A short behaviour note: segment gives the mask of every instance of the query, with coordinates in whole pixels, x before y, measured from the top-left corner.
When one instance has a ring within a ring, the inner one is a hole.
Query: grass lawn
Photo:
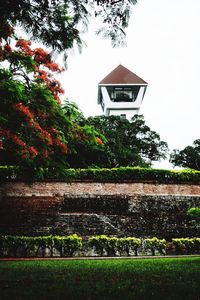
[[[150,300],[167,300],[200,300],[200,257],[193,257],[189,258],[140,259],[92,260],[58,260],[36,261],[0,261],[0,300],[9,299],[9,300],[20,299],[28,300],[35,299],[39,300],[41,299],[52,300],[50,299],[83,300],[113,299],[118,300],[134,299],[141,300],[145,299]]]

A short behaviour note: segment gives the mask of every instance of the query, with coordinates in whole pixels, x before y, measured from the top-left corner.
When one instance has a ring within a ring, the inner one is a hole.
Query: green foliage
[[[176,238],[172,239],[172,242],[175,248],[176,255],[177,254],[200,254],[200,238],[196,238],[198,237],[194,238]]]
[[[58,250],[60,254],[60,257],[66,256],[69,257],[73,256],[76,251],[81,249],[82,247],[82,238],[77,236],[76,234],[72,234],[74,235],[66,236],[53,236],[53,244],[54,248]]]
[[[5,80],[0,82],[0,92],[4,97],[0,104],[1,116],[1,127],[3,131],[2,136],[3,136],[2,141],[4,144],[4,149],[0,150],[1,154],[1,164],[14,164],[23,165],[29,167],[39,167],[51,165],[57,166],[62,165],[67,166],[66,161],[66,156],[59,147],[53,147],[49,145],[46,138],[41,139],[42,133],[47,135],[46,128],[55,128],[59,133],[60,142],[67,144],[67,140],[69,140],[69,131],[65,129],[65,136],[62,132],[64,128],[69,127],[69,120],[64,115],[60,106],[53,98],[49,90],[38,85],[32,85],[30,89],[29,89],[22,83],[16,80],[10,79],[12,80]],[[24,112],[27,107],[33,111],[34,115],[39,111],[44,114],[48,114],[47,120],[43,120],[37,116],[35,124],[41,131],[31,128],[27,121],[27,117],[19,114],[15,108],[18,104],[23,102]],[[29,151],[25,152],[25,149],[33,149],[35,154],[28,156]],[[48,151],[48,157],[44,158],[44,157]],[[22,145],[26,145],[23,148]]]
[[[182,150],[174,149],[170,156],[170,162],[175,166],[184,167],[193,169],[198,170],[200,170],[200,139],[198,139],[194,141],[192,146],[188,146],[186,147]]]
[[[39,256],[46,257],[46,250],[49,248],[50,256],[53,257],[55,250],[59,252],[60,257],[67,256],[73,256],[75,252],[82,248],[82,238],[75,234],[67,236],[52,236],[54,235],[44,236],[29,237],[23,236],[0,236],[0,247],[1,245],[0,254],[1,256],[16,257],[30,257],[28,256],[39,257]]]
[[[63,91],[60,86],[59,82],[54,79],[53,72],[60,72],[62,71],[57,64],[50,59],[47,52],[40,48],[32,49],[31,42],[16,38],[15,44],[13,35],[11,33],[4,39],[0,38],[0,59],[4,64],[0,65],[0,93],[1,97],[0,106],[1,115],[0,120],[0,164],[10,164],[21,165],[27,168],[32,172],[32,169],[47,166],[55,167],[66,166],[66,155],[68,151],[67,145],[71,135],[70,128],[72,125],[69,119],[66,118],[62,109],[59,103],[59,96]],[[13,39],[13,49],[7,42]],[[12,29],[9,24],[5,24],[7,30]]]
[[[126,238],[119,238],[118,240],[117,247],[120,254],[124,253],[125,252],[127,256],[130,256],[130,252],[133,251],[134,251],[136,257],[138,254],[138,248],[141,244],[141,240],[137,238],[132,237],[128,237]]]
[[[32,237],[18,236],[1,236],[0,238],[2,246],[2,256],[5,252],[7,257],[25,257],[33,250],[34,246],[33,238]]]
[[[159,239],[155,237],[147,239],[144,239],[145,250],[150,250],[152,255],[155,256],[157,250],[161,255],[165,255],[166,251],[166,240],[164,239]]]
[[[31,42],[18,38],[13,49],[8,44],[8,38],[4,41],[0,37],[0,60],[7,63],[8,69],[4,68],[0,62],[0,93],[1,97],[0,106],[0,165],[13,165],[22,166],[24,174],[28,173],[28,178],[42,178],[42,168],[48,167],[50,173],[62,176],[62,170],[69,166],[69,158],[71,154],[75,155],[79,149],[76,144],[80,143],[87,146],[88,152],[92,149],[102,149],[99,141],[103,142],[104,137],[100,134],[91,126],[81,126],[77,123],[83,118],[81,113],[76,105],[68,101],[61,107],[59,95],[64,92],[59,83],[53,76],[53,72],[61,72],[62,70],[55,62],[50,59],[49,53],[40,48],[31,49]]]
[[[101,167],[108,167],[137,166],[146,167],[151,166],[152,162],[159,160],[162,158],[166,158],[166,154],[168,150],[167,144],[160,140],[160,136],[155,132],[150,129],[145,123],[144,119],[142,115],[135,115],[130,123],[127,119],[123,119],[118,116],[108,116],[110,117],[103,116],[91,117],[86,120],[86,124],[92,125],[96,130],[101,132],[106,138],[105,146],[99,154],[99,158],[96,162],[96,166]]]
[[[46,249],[49,249],[51,258],[53,255],[54,241],[54,237],[51,235],[48,236],[42,236],[30,237],[30,239],[32,242],[34,246],[35,254],[36,257],[41,255],[43,257],[45,257],[46,253]],[[34,257],[34,254],[33,255]]]
[[[59,171],[55,168],[41,168],[33,169],[31,174],[29,169],[25,169],[20,167],[10,166],[0,166],[0,182],[11,181],[28,181],[57,180],[69,182],[75,180],[87,181],[88,180],[96,182],[116,182],[131,181],[135,182],[154,181],[162,183],[182,183],[191,182],[197,184],[200,182],[200,172],[192,170],[178,171],[174,171],[158,169],[141,168],[133,167],[126,167],[107,169],[63,169],[63,168]]]
[[[136,238],[132,237],[125,238],[109,237],[105,235],[100,235],[98,236],[94,236],[90,237],[88,241],[88,245],[93,248],[94,248],[98,255],[103,256],[107,253],[107,256],[116,256],[119,252],[121,256],[124,252],[125,253],[129,256],[132,250],[133,252],[134,250],[135,255],[137,255],[138,248],[141,244],[141,240]]]
[[[94,248],[98,255],[103,256],[108,243],[108,239],[110,239],[105,235],[98,235],[100,236],[95,236],[89,237],[88,244],[90,247]]]
[[[86,241],[86,248],[83,248],[83,239],[77,235],[73,234],[68,236],[56,236],[52,235],[46,236],[36,236],[32,237],[26,236],[18,236],[0,235],[0,257],[57,257],[55,256],[64,257],[70,257],[74,256],[76,251],[93,248],[99,257],[107,256],[112,257],[119,255],[122,256],[124,255],[129,256],[133,255],[138,256],[138,249],[144,255],[149,255],[149,249],[154,257],[157,254],[165,255],[167,250],[167,254],[177,254],[181,255],[186,254],[200,254],[200,238],[197,237],[193,238],[173,238],[170,243],[163,239],[159,239],[155,237],[142,240],[134,237],[125,237],[121,238],[104,235],[91,236]]]
[[[123,29],[127,27],[128,25],[131,8],[138,1],[134,0],[107,1],[95,0],[96,1],[58,0],[59,1],[51,0],[48,1],[44,0],[15,0],[14,6],[12,1],[6,0],[0,3],[0,8],[1,14],[0,23],[4,24],[6,22],[13,26],[18,25],[31,35],[34,40],[42,42],[45,45],[60,52],[65,51],[74,47],[75,43],[80,48],[83,44],[80,33],[86,31],[88,24],[88,19],[90,15],[94,15],[100,19],[103,26],[99,29],[99,33],[103,35],[103,37],[109,37],[113,45],[123,44],[125,34]],[[2,32],[4,31],[1,25]],[[77,28],[81,28],[81,31]]]
[[[198,207],[194,207],[187,210],[187,215],[193,218],[200,220],[200,208]]]

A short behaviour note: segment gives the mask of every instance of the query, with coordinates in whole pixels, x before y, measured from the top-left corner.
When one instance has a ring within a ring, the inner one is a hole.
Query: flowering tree
[[[83,139],[90,144],[99,145],[99,140],[98,133],[92,131],[88,134],[86,128],[82,128],[66,115],[64,110],[61,105],[60,95],[65,93],[60,84],[54,77],[54,73],[59,73],[63,71],[51,58],[48,52],[41,48],[32,48],[31,42],[23,39],[12,38],[14,33],[12,27],[8,24],[4,24],[4,28],[0,30],[0,99],[0,147],[2,154],[2,163],[13,164],[18,164],[36,168],[44,166],[57,168],[67,166],[67,158],[68,152],[75,152],[72,141],[75,139]]]

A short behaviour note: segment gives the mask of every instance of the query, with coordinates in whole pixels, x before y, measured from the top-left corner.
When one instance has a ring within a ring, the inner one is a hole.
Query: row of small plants
[[[105,235],[94,236],[84,239],[75,234],[67,236],[52,236],[54,235],[33,237],[19,236],[0,236],[0,257],[53,257],[57,256],[64,257],[71,257],[75,255],[82,256],[92,251],[95,251],[93,255],[104,256],[129,256],[133,255],[137,256],[138,254],[143,255],[162,255],[169,254],[167,255],[186,254],[200,254],[200,238],[175,238],[170,242],[168,242],[164,239],[159,239],[155,237],[151,238],[141,239],[133,237],[125,237],[121,238],[115,237],[109,237]]]
[[[31,256],[36,257],[45,257],[48,252],[48,256],[53,257],[56,250],[58,256],[62,257],[65,256],[73,256],[75,252],[82,249],[82,238],[75,234],[67,236],[55,236],[51,235],[47,236],[38,236],[34,237],[20,236],[3,236],[5,235],[0,236],[0,256],[17,257],[27,257]]]
[[[51,170],[40,168],[29,170],[31,169],[26,170],[22,168],[18,167],[10,166],[0,166],[0,178],[2,182],[9,181],[24,181],[24,177],[28,180],[36,181],[49,180],[70,181],[77,180],[85,181],[83,180],[99,181],[103,182],[108,181],[114,182],[121,181],[146,181],[171,182],[189,182],[200,183],[200,171],[190,170],[186,170],[178,171],[157,169],[134,167],[123,167],[108,169],[104,168],[100,169],[63,169],[62,172],[58,172],[52,169]]]

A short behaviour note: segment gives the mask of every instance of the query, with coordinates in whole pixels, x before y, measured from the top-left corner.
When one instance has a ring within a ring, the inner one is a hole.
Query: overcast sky
[[[168,143],[170,150],[177,148],[181,149],[186,146],[192,143],[195,139],[200,138],[199,130],[200,120],[199,116],[200,108],[200,0],[138,0],[138,4],[134,6],[129,27],[127,31],[127,47],[115,49],[112,48],[109,41],[104,40],[94,34],[91,27],[88,33],[83,37],[88,47],[83,49],[82,54],[76,53],[68,59],[68,69],[61,80],[66,93],[66,97],[76,102],[86,117],[98,115],[102,114],[101,107],[97,105],[97,91],[98,83],[120,63],[149,83],[140,112],[145,118],[147,124],[153,130],[159,133],[162,139]]]

